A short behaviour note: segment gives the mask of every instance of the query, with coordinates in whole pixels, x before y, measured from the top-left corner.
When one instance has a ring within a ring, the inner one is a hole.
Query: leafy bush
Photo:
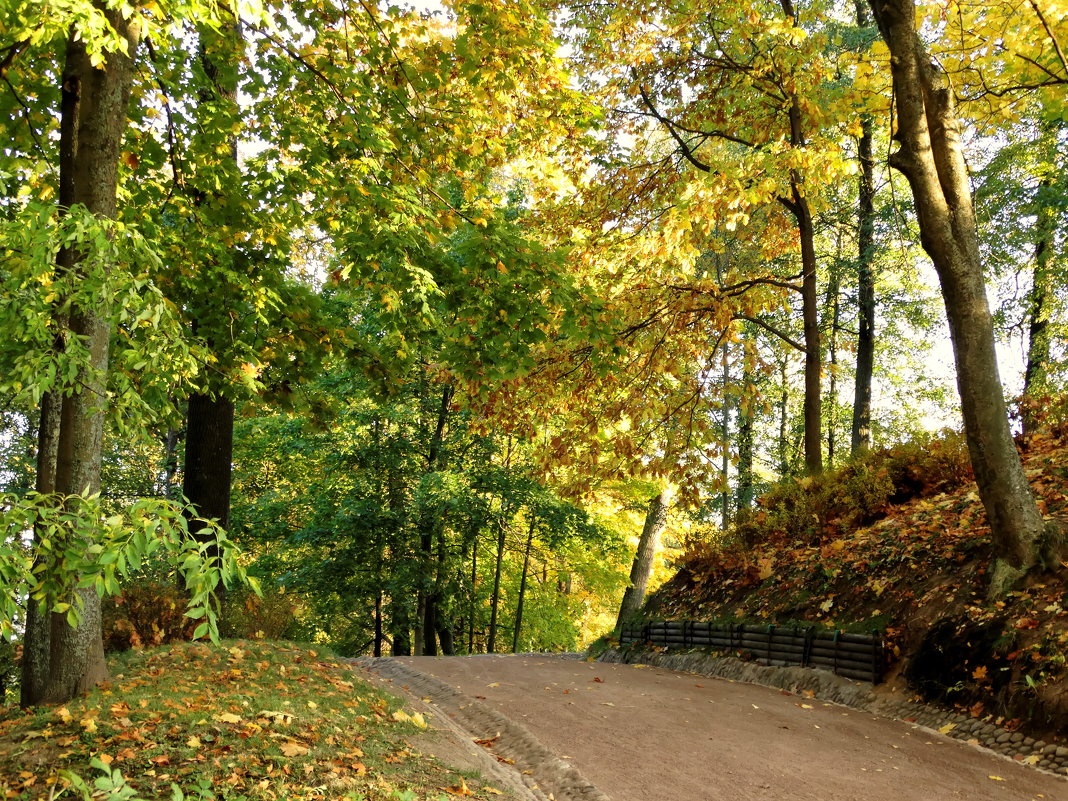
[[[103,628],[105,651],[122,651],[134,647],[152,646],[190,640],[197,621],[186,616],[187,598],[176,586],[158,581],[145,581],[122,590],[122,594],[111,598],[105,602],[103,612]]]
[[[265,588],[261,597],[251,592],[229,595],[224,606],[220,627],[225,636],[231,637],[255,639],[279,640],[294,635],[296,626],[296,606],[292,596],[280,591]]]
[[[918,438],[891,448],[871,451],[851,461],[839,469],[814,478],[790,479],[779,483],[758,500],[756,508],[739,512],[735,532],[737,539],[747,547],[763,542],[801,542],[816,544],[839,536],[846,531],[867,525],[885,516],[891,507],[919,497],[927,497],[959,487],[973,479],[966,443],[961,435],[944,431],[939,437]]]

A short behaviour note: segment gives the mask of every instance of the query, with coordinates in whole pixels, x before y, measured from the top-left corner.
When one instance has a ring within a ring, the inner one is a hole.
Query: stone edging
[[[933,706],[880,696],[868,686],[839,677],[827,671],[797,667],[769,667],[731,657],[716,657],[700,651],[674,651],[660,652],[632,649],[608,649],[598,657],[598,661],[628,664],[641,663],[669,669],[762,685],[799,694],[808,691],[821,700],[911,723],[928,729],[940,731],[952,723],[953,728],[943,733],[950,737],[983,747],[1005,757],[1061,777],[1068,777],[1068,747],[1031,738],[1020,732],[1012,732],[989,723]],[[1024,762],[1031,756],[1038,756],[1038,761]]]
[[[611,801],[608,797],[581,775],[576,768],[550,751],[524,726],[511,720],[485,704],[469,697],[443,682],[394,659],[364,657],[348,661],[380,677],[392,680],[397,690],[404,689],[416,698],[429,699],[434,706],[463,729],[469,736],[479,739],[494,739],[492,752],[513,761],[515,768],[536,798],[560,801]]]

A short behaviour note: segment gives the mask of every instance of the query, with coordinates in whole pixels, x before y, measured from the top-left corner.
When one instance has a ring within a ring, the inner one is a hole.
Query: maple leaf
[[[985,681],[988,677],[988,670],[986,666],[978,666],[973,670],[971,675],[975,680],[980,681]]]
[[[458,796],[472,796],[476,794],[467,787],[464,777],[461,777],[459,784],[448,788],[444,788],[446,793]]]

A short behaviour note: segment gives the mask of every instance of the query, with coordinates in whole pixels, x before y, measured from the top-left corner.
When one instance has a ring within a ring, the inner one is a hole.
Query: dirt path
[[[761,687],[643,666],[596,663],[550,657],[481,656],[444,658],[420,657],[381,661],[379,670],[416,698],[430,699],[476,738],[505,729],[497,744],[520,766],[530,765],[534,779],[543,776],[542,790],[554,789],[556,798],[609,798],[615,801],[703,801],[765,799],[789,801],[899,801],[1068,799],[1068,783],[919,727]],[[514,733],[507,730],[509,720],[521,724]]]

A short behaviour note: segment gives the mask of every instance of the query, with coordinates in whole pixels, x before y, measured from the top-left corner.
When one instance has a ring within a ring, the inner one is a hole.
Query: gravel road
[[[502,737],[491,742],[541,783],[540,792],[556,790],[554,798],[607,798],[618,801],[748,801],[753,798],[786,801],[932,801],[955,799],[974,801],[1068,800],[1068,781],[1026,767],[923,728],[772,689],[645,666],[598,663],[544,656],[476,656],[439,658],[425,657],[378,660],[371,671],[392,679],[393,688],[432,703],[476,738]],[[520,724],[510,733],[509,722]]]

